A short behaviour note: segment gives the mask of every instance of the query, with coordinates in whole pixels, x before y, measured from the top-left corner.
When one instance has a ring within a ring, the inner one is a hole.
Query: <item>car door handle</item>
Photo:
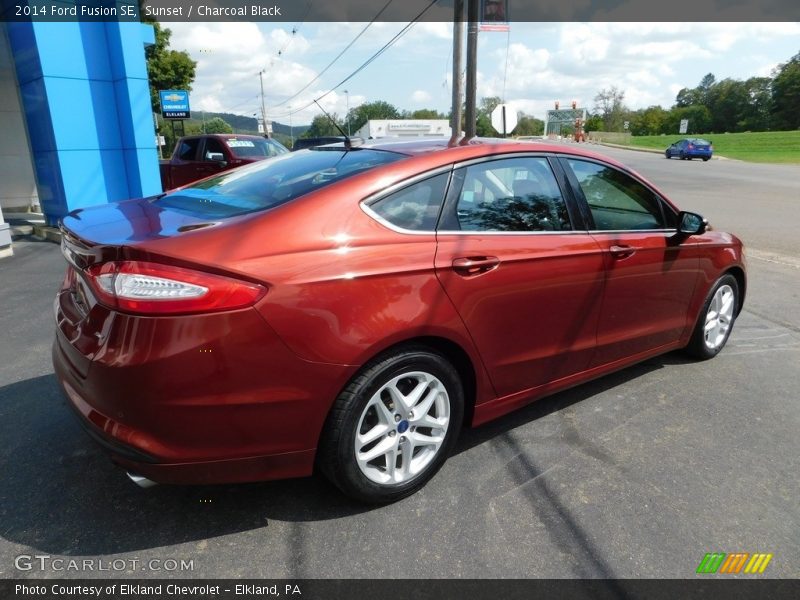
[[[634,247],[625,245],[612,245],[609,249],[610,254],[615,258],[625,258],[630,256],[634,254],[638,249]]]
[[[453,269],[461,275],[468,276],[480,274],[491,270],[495,268],[499,265],[500,261],[499,257],[489,256],[482,256],[478,257],[463,257],[454,259],[452,263]]]

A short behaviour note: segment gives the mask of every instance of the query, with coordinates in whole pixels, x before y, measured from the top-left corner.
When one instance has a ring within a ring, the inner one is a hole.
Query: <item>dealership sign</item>
[[[159,95],[163,119],[186,119],[190,118],[189,92],[185,90],[160,90]]]

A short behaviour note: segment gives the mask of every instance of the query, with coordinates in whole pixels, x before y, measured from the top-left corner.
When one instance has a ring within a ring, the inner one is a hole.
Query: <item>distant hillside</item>
[[[233,127],[235,133],[258,134],[258,123],[256,118],[228,113],[221,113],[194,111],[192,113],[192,119],[188,120],[187,124],[193,124],[202,129],[203,115],[207,121],[217,117],[221,118]],[[307,125],[300,126],[296,125],[291,129],[289,125],[276,122],[273,122],[273,133],[279,135],[284,135],[288,137],[292,131],[295,138],[299,137],[310,127]]]

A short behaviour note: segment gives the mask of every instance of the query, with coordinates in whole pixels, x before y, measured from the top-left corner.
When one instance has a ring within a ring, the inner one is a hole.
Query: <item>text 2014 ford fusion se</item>
[[[168,194],[74,211],[63,220],[63,251],[69,265],[54,306],[57,326],[52,360],[60,383],[90,434],[140,483],[221,483],[307,476],[317,467],[350,497],[369,502],[395,501],[421,488],[443,464],[463,426],[477,426],[539,398],[665,352],[683,348],[701,359],[715,356],[724,347],[744,300],[746,281],[741,241],[731,234],[711,230],[700,215],[680,211],[651,184],[622,165],[582,150],[545,144],[482,140],[449,148],[444,141],[344,143],[285,154],[209,178]]]

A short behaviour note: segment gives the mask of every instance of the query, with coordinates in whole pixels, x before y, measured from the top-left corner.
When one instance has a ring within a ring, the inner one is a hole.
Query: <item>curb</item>
[[[640,147],[617,144],[605,142],[599,141],[601,142],[594,142],[595,144],[615,148],[636,151],[652,153],[660,154],[664,155],[664,150],[660,150],[649,148]]]
[[[38,224],[33,224],[33,233],[34,237],[41,239],[45,241],[49,241],[57,244],[61,244],[61,234],[60,230],[54,227]]]
[[[9,223],[13,238],[30,236],[41,241],[47,241],[60,244],[61,240],[61,234],[59,228],[46,225],[43,213],[10,213],[5,217]]]

